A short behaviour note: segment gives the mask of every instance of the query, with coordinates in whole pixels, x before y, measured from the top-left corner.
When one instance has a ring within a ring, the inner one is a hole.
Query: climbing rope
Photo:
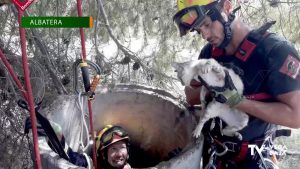
[[[26,46],[25,29],[20,26],[19,26],[20,40],[22,56],[22,62],[24,75],[25,85],[25,89],[22,84],[18,78],[12,67],[9,63],[1,50],[0,51],[0,57],[5,66],[15,82],[17,86],[22,93],[25,100],[27,101],[28,105],[28,109],[30,113],[30,117],[32,122],[32,130],[33,140],[36,168],[40,169],[42,168],[41,163],[40,153],[39,150],[38,141],[37,126],[35,112],[34,101],[32,92],[32,88],[30,80],[30,76],[28,62],[27,54],[26,50]],[[19,9],[18,10],[18,19],[19,25],[21,25],[21,19],[23,15],[23,11]]]
[[[89,136],[89,130],[87,125],[86,118],[85,119],[86,115],[85,114],[83,104],[84,106],[84,96],[82,96],[82,93],[79,93],[78,96],[77,105],[80,111],[81,115],[81,121],[82,119],[81,126],[80,143],[81,149],[85,152],[89,146],[90,141]],[[85,132],[86,134],[86,145],[84,145],[84,139],[83,141],[84,135]]]
[[[32,93],[32,88],[30,80],[29,66],[28,63],[26,48],[26,44],[25,29],[20,26],[19,27],[20,37],[21,48],[22,54],[23,71],[24,71],[25,86],[27,91],[27,100],[26,98],[29,108],[31,121],[32,123],[32,132],[33,136],[34,148],[36,163],[37,168],[40,169],[42,168],[41,164],[40,151],[39,153],[38,139],[37,128],[35,112],[34,101]],[[21,26],[21,19],[23,15],[23,11],[20,9],[18,9],[18,16],[19,26],[20,24]]]
[[[90,142],[88,133],[86,137],[87,139],[87,143],[86,147],[83,143],[84,134],[83,136],[84,127],[86,129],[87,129],[85,117],[85,114],[83,106],[83,96],[87,96],[88,109],[89,113],[88,115],[89,117],[89,131],[91,138],[92,142],[95,143],[94,129],[93,126],[93,119],[92,106],[91,102],[94,98],[95,91],[98,84],[99,84],[101,71],[100,67],[96,64],[90,61],[82,59],[78,59],[74,62],[73,67],[73,76],[74,78],[73,85],[75,93],[78,95],[78,106],[80,110],[81,114],[82,124],[81,129],[81,138],[80,140],[83,150],[86,150]],[[78,84],[79,79],[78,78],[78,71],[79,67],[81,69],[83,85],[84,85],[84,92],[80,91]],[[96,147],[94,143],[93,145],[93,159],[94,167],[97,168],[97,162],[96,151]],[[94,69],[96,71],[96,75],[93,78],[93,80],[91,84],[90,82],[90,76],[89,69],[90,67]]]
[[[94,130],[93,123],[93,119],[92,106],[91,102],[92,98],[91,98],[89,99],[88,100],[88,106],[89,116],[90,122],[89,120],[90,128],[90,134],[94,144],[95,142]],[[85,63],[86,61],[86,51],[85,44],[84,29],[82,28],[80,28],[81,41],[82,53],[82,63]],[[99,168],[97,166],[96,146],[95,143],[94,145],[93,143],[93,161],[95,169]],[[82,2],[81,0],[77,0],[77,8],[78,16],[81,17],[82,15],[82,8],[81,6]],[[98,79],[99,82],[100,78],[100,76]],[[87,86],[85,86],[86,88],[87,89]],[[87,92],[87,90],[85,91]],[[100,169],[100,166],[99,167]]]

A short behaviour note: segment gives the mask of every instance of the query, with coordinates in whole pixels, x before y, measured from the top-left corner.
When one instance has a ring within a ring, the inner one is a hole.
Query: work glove
[[[218,102],[226,104],[232,107],[236,106],[243,98],[241,93],[238,92],[229,74],[228,70],[224,70],[225,74],[225,83],[223,87],[209,86],[208,85],[206,86],[211,93],[212,97]]]
[[[69,147],[68,146],[65,141],[62,131],[62,129],[60,125],[52,121],[49,121],[59,141],[62,146],[62,147],[67,154],[67,152]],[[48,144],[51,149],[56,152],[55,149],[51,143],[48,139],[47,135],[41,125],[37,119],[37,132],[39,137],[46,137],[47,141]],[[25,121],[25,126],[24,133],[27,134],[28,134],[30,129],[32,129],[31,117],[27,117]]]
[[[31,128],[32,130],[32,126],[31,119],[30,117],[27,117],[25,121],[24,134],[28,134],[30,130]],[[40,123],[37,123],[37,130],[38,136],[46,136],[46,134],[44,130],[41,126]]]
[[[62,129],[58,124],[52,121],[49,121],[56,135],[61,142],[63,136]],[[31,117],[27,117],[25,121],[25,125],[24,132],[26,134],[28,134],[30,129],[32,129]],[[37,121],[37,128],[38,136],[47,136],[44,130],[38,120]]]
[[[76,152],[75,152],[70,148],[69,147],[68,154],[68,155],[70,159],[69,161],[73,164],[77,166],[79,166],[84,167],[88,169],[92,169],[94,168],[93,166],[93,162],[91,158],[85,153],[81,153],[83,154]]]

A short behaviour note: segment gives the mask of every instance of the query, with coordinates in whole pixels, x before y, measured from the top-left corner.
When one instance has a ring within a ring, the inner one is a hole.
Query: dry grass
[[[300,152],[300,130],[292,129],[292,136],[290,137],[283,137],[276,139],[275,144],[279,145],[283,145],[287,147],[288,152],[293,152],[299,154]],[[280,164],[280,169],[299,169],[300,167],[300,155],[286,155],[285,157],[279,160]]]

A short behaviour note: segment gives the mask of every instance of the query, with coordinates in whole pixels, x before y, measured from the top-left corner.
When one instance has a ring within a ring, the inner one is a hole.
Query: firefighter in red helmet
[[[106,125],[97,135],[96,140],[97,160],[100,165],[103,169],[131,169],[131,167],[128,163],[129,155],[129,137],[127,133],[122,127],[118,126]]]

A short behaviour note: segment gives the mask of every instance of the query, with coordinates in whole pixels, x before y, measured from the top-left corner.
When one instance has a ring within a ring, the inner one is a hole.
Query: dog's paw
[[[232,137],[236,137],[238,140],[242,140],[243,139],[242,135],[238,132],[237,133],[237,128],[232,126],[229,126],[225,127],[222,131],[222,133],[226,136]]]
[[[238,140],[242,141],[243,137],[242,136],[239,132],[235,132],[234,135]]]
[[[200,70],[202,74],[206,74],[211,71],[213,67],[212,66],[212,61],[211,60],[207,60],[206,62],[201,64],[200,69]]]
[[[201,69],[200,69],[203,74],[206,74],[212,71],[213,71],[221,76],[223,75],[225,78],[225,74],[222,67],[217,61],[210,59],[208,60],[207,60],[205,64],[201,65]]]
[[[198,131],[194,131],[193,134],[193,135],[195,138],[199,138],[201,134],[201,132],[199,133]]]
[[[193,132],[193,136],[196,138],[199,138],[201,134],[202,126],[199,126],[199,124]]]
[[[215,66],[217,67],[213,67],[212,69],[216,74],[219,79],[225,79],[226,74],[225,73],[224,69],[220,66]]]
[[[225,73],[224,69],[217,61],[213,60],[211,60],[210,63],[211,71],[215,72],[217,76],[221,79],[224,79],[225,77]]]
[[[225,74],[222,67],[219,65],[213,65],[211,66],[213,71],[217,73],[224,74],[225,76]]]

